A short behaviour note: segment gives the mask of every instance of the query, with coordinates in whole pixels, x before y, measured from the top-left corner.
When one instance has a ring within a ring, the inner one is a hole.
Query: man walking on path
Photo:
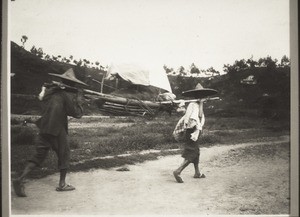
[[[203,127],[205,122],[205,118],[203,110],[203,106],[204,98],[217,93],[217,91],[212,89],[203,88],[199,82],[195,89],[186,91],[181,94],[185,96],[191,97],[198,100],[194,102],[190,102],[184,115],[178,122],[173,133],[174,138],[179,141],[180,137],[184,137],[184,146],[182,156],[184,159],[183,163],[173,172],[174,177],[178,183],[183,183],[183,180],[180,175],[183,170],[191,163],[195,164],[194,165],[195,171],[194,178],[205,178],[205,175],[200,173],[199,164],[200,150],[197,141],[202,132]]]
[[[42,91],[39,96],[39,99],[45,103],[45,105],[42,116],[36,123],[39,129],[39,134],[36,140],[36,152],[32,158],[29,161],[20,177],[14,180],[13,181],[13,187],[17,196],[22,197],[26,197],[24,183],[25,177],[36,167],[41,165],[47,156],[50,149],[54,150],[58,158],[58,167],[60,171],[60,177],[58,186],[55,190],[60,191],[68,191],[76,189],[71,185],[65,183],[66,175],[69,167],[70,153],[70,149],[68,141],[68,116],[71,116],[75,118],[81,118],[83,114],[83,109],[84,99],[83,92],[79,85],[87,85],[83,82],[82,82],[76,78],[73,70],[69,69],[63,75],[49,73],[49,74],[60,78],[63,83],[54,82],[51,84],[46,84],[42,87]]]

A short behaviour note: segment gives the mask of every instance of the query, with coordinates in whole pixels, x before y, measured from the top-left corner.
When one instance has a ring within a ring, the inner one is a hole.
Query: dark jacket
[[[63,90],[59,89],[54,89],[47,92],[43,99],[45,106],[42,116],[36,123],[40,130],[40,134],[48,134],[56,136],[64,129],[68,134],[68,116],[71,116],[75,118],[81,118],[83,114],[83,109],[81,105],[77,100],[77,96],[76,93],[67,92]]]

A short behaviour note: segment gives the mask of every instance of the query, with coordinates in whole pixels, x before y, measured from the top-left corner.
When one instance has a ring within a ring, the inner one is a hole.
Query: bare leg
[[[67,171],[67,169],[61,169],[60,171],[60,175],[59,186],[60,188],[64,187],[66,183],[65,182]]]
[[[22,197],[26,197],[25,191],[24,182],[23,182],[25,178],[36,166],[36,164],[31,162],[29,162],[26,166],[23,172],[20,177],[14,180],[13,181],[13,187],[15,192],[17,196]]]
[[[32,162],[29,162],[26,166],[23,172],[20,177],[15,180],[22,181],[23,181],[26,176],[36,167],[36,164]]]
[[[194,163],[195,173],[194,178],[200,177],[201,173],[200,175],[199,164],[200,163]]]
[[[60,176],[59,185],[56,189],[56,191],[70,191],[75,190],[75,187],[71,185],[66,183],[65,181],[67,172],[67,169],[61,169],[60,172]]]
[[[179,168],[174,171],[173,170],[173,174],[175,178],[178,183],[183,183],[183,181],[181,177],[180,176],[181,173],[190,163],[191,162],[185,159],[181,165],[180,164]]]
[[[205,178],[206,176],[202,173],[201,175],[199,168],[199,162],[194,162],[195,173],[194,178]]]

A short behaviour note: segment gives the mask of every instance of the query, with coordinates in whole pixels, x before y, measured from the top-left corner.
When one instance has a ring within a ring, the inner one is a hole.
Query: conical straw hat
[[[182,92],[182,96],[190,97],[198,99],[205,98],[207,97],[218,93],[216,90],[208,88],[203,88],[201,84],[199,83],[198,83],[195,88],[195,89],[184,91]]]
[[[49,73],[49,75],[55,76],[60,78],[63,79],[74,82],[80,84],[87,86],[88,86],[87,84],[79,80],[75,77],[75,74],[72,68],[68,69],[65,73],[61,74],[59,74]]]

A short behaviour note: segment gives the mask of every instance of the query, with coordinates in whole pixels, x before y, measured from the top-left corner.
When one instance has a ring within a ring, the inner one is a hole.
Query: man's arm
[[[185,115],[184,116],[184,124],[186,127],[187,123],[188,125],[189,119],[193,111],[193,103],[190,103],[187,108],[186,111]]]
[[[200,122],[201,126],[203,127],[205,123],[205,117],[204,113],[202,113],[202,117],[199,118],[201,119]]]
[[[68,117],[69,116],[71,116],[75,118],[81,118],[83,115],[84,111],[83,107],[84,103],[84,98],[83,93],[84,92],[79,90],[77,93],[73,93],[65,92],[65,96],[66,102],[65,104]]]

